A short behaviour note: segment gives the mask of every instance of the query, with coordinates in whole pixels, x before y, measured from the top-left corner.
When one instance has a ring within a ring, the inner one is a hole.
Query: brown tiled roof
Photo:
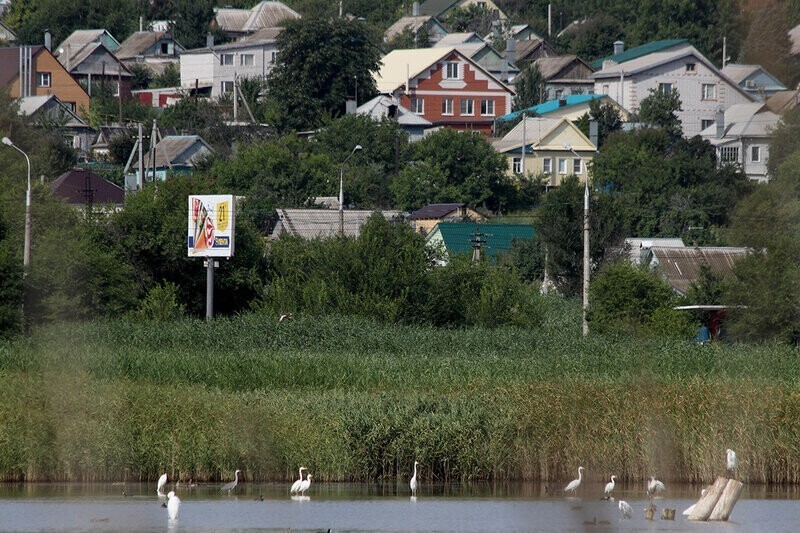
[[[66,172],[57,178],[51,185],[53,195],[67,199],[67,203],[83,205],[87,204],[90,197],[94,204],[123,204],[125,194],[122,188],[88,170],[76,168]]]

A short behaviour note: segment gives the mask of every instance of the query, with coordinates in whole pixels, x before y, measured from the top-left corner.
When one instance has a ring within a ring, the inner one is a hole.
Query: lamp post
[[[351,152],[345,159],[342,163],[340,169],[340,176],[339,199],[339,233],[340,237],[344,237],[344,226],[343,203],[344,199],[343,192],[343,177],[344,169],[345,165],[350,158],[358,151],[362,150],[361,145],[356,145]]]
[[[588,176],[588,170],[585,177],[583,231],[583,289],[582,322],[582,331],[584,336],[588,336],[589,330],[587,316],[589,305],[590,256],[589,241],[589,199]],[[585,167],[583,159],[578,153],[574,151],[570,145],[565,143],[562,147],[572,153],[579,159],[582,169],[586,168]]]
[[[24,248],[23,267],[24,265],[23,275],[26,275],[30,264],[30,251],[31,229],[31,166],[29,157],[24,151],[17,146],[7,137],[2,137],[2,143],[15,149],[21,153],[25,157],[27,164],[27,187],[26,200],[25,223]]]

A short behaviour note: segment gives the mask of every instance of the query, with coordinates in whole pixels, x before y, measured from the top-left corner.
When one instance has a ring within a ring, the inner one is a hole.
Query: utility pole
[[[473,251],[472,256],[472,262],[480,262],[482,254],[482,249],[486,242],[486,235],[481,233],[478,226],[476,225],[475,232],[472,234],[471,239]]]
[[[218,264],[213,257],[208,257],[206,261],[207,272],[206,289],[206,320],[212,320],[214,316],[214,269]]]
[[[589,233],[590,229],[589,218],[589,204],[588,171],[585,178],[583,229],[583,269],[582,328],[583,336],[587,336],[589,332],[588,322],[587,318],[589,306],[590,261],[590,248]],[[574,151],[570,145],[565,143],[563,147],[574,154],[580,161],[582,171],[585,167],[583,159],[578,153]]]

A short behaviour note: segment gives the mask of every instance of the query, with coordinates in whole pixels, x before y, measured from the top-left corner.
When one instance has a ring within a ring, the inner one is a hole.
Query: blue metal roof
[[[559,105],[560,100],[551,100],[523,110],[516,111],[498,118],[497,120],[511,120],[516,118],[524,112],[537,116],[542,116],[562,108],[568,107],[585,103],[595,99],[601,98],[606,95],[598,94],[580,94],[576,95],[570,95],[565,98],[567,104],[563,105]]]

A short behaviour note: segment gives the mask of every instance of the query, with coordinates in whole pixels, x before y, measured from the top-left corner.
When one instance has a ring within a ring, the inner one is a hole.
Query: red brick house
[[[378,91],[397,99],[400,104],[437,126],[446,126],[461,130],[474,130],[490,134],[495,118],[510,112],[513,94],[511,89],[467,56],[452,48],[432,48],[430,49],[394,50],[382,59],[382,65],[375,78]]]

